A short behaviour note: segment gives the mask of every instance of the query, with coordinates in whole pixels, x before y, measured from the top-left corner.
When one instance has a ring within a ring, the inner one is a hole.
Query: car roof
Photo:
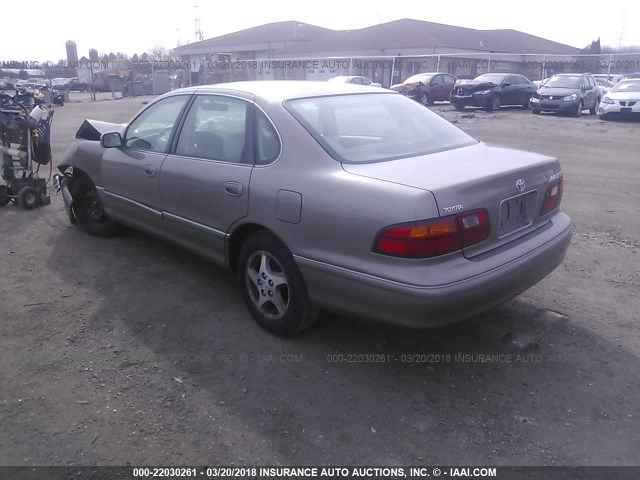
[[[346,83],[319,81],[287,80],[260,80],[258,81],[243,81],[188,87],[172,91],[171,94],[184,93],[241,93],[245,96],[254,95],[270,102],[280,102],[291,99],[346,94],[369,93],[376,93],[397,94],[389,90],[372,90],[369,86],[365,86]]]

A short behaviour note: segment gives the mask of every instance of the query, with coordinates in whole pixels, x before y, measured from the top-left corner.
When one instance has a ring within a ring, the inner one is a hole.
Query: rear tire
[[[117,232],[118,224],[112,221],[105,212],[101,200],[93,183],[89,177],[83,174],[75,179],[72,186],[73,208],[73,212],[82,228],[90,234],[99,237],[108,237],[112,236]]]
[[[238,262],[238,278],[243,299],[249,311],[259,325],[267,331],[280,336],[292,336],[311,326],[318,317],[318,311],[309,303],[306,287],[301,274],[291,254],[283,243],[267,231],[260,231],[250,236],[243,244],[240,250]]]

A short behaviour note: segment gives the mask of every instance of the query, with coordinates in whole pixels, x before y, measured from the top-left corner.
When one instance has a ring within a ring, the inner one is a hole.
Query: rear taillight
[[[378,236],[374,245],[374,252],[387,255],[408,258],[428,258],[438,256],[457,251],[487,239],[490,231],[488,214],[484,209],[472,212],[440,218],[390,226],[384,229]]]
[[[561,202],[563,193],[563,181],[562,179],[556,184],[548,187],[543,203],[540,213],[540,217],[541,216],[545,215],[558,208]]]

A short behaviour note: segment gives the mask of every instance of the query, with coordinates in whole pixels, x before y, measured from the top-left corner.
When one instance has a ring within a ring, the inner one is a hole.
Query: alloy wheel
[[[288,312],[290,299],[289,283],[282,266],[275,257],[268,252],[260,250],[253,253],[248,259],[245,274],[245,280],[250,297],[253,303],[263,316],[273,320],[279,320]]]

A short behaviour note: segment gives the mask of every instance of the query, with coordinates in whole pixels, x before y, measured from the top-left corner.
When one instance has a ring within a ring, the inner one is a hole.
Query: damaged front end
[[[70,186],[73,181],[73,167],[65,167],[62,166],[58,167],[62,174],[55,174],[53,177],[53,185],[55,193],[62,192],[66,212],[69,217],[70,221],[73,225],[77,224],[77,218],[73,210],[73,198],[71,194]]]
[[[72,224],[77,224],[77,218],[74,211],[73,186],[74,181],[81,175],[87,175],[95,185],[101,185],[101,165],[104,149],[100,144],[100,139],[103,133],[118,132],[123,136],[127,125],[93,120],[85,120],[76,133],[76,138],[69,146],[63,155],[57,167],[60,173],[53,176],[53,183],[55,192],[62,192],[65,208]]]
[[[493,95],[497,86],[497,85],[491,82],[479,82],[471,80],[472,81],[461,81],[455,84],[454,88],[451,94],[450,102],[456,106],[480,106],[484,107],[488,106],[488,101]]]

